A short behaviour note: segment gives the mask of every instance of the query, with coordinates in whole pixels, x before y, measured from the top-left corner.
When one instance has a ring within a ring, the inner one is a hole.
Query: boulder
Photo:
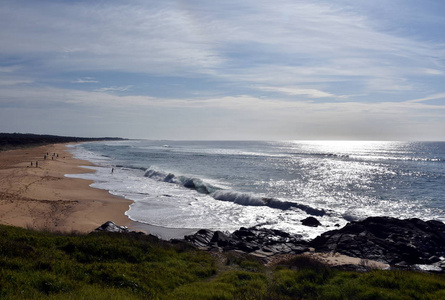
[[[111,221],[108,221],[102,225],[94,230],[95,231],[115,232],[122,233],[127,233],[131,231],[125,226],[120,226]]]
[[[314,217],[309,217],[301,221],[302,223],[302,225],[312,227],[317,227],[323,225]]]
[[[202,229],[192,235],[185,236],[184,239],[188,242],[196,246],[201,247],[206,247],[210,246],[210,243],[214,235],[214,232],[210,230],[206,229]]]

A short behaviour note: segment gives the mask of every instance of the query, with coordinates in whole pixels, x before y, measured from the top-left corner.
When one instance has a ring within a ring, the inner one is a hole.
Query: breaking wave
[[[274,198],[262,197],[246,193],[242,193],[231,191],[221,190],[213,193],[212,197],[218,200],[232,202],[240,205],[251,206],[267,206],[273,208],[284,210],[295,208],[302,210],[309,214],[317,216],[323,216],[326,214],[326,210],[313,208],[307,205],[297,203],[288,201],[281,201]]]
[[[294,208],[300,209],[311,215],[318,216],[324,216],[327,212],[322,209],[317,209],[306,205],[288,201],[283,201],[269,197],[264,197],[247,193],[243,193],[221,189],[205,182],[199,178],[184,176],[178,176],[174,174],[154,169],[148,169],[145,173],[145,177],[159,181],[177,184],[196,191],[200,193],[207,194],[217,200],[231,202],[239,205],[250,206],[265,206],[276,209],[287,210]]]
[[[196,190],[197,192],[205,194],[210,194],[219,189],[219,188],[207,183],[202,180],[198,178],[185,176],[177,176],[172,173],[167,173],[159,170],[153,169],[148,169],[145,173],[145,177],[164,182],[178,184],[190,189]]]

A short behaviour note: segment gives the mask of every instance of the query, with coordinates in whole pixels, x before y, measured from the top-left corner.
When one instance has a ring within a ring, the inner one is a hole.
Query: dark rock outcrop
[[[296,235],[292,235],[282,231],[262,228],[245,228],[243,227],[229,235],[219,231],[201,230],[193,235],[185,236],[185,240],[199,247],[205,247],[209,249],[218,249],[224,251],[229,251],[236,250],[255,255],[261,258],[266,258],[277,254],[298,253],[302,253],[308,251],[307,242],[301,239],[301,236]]]
[[[185,236],[183,240],[177,240],[176,242],[186,243],[210,250],[223,251],[239,251],[256,256],[266,261],[273,256],[284,254],[299,254],[310,251],[309,247],[314,248],[316,252],[325,252],[338,253],[357,258],[379,261],[390,265],[394,268],[405,269],[417,269],[436,272],[445,272],[445,224],[438,221],[423,221],[419,219],[408,219],[404,220],[388,217],[371,217],[361,221],[350,222],[343,228],[326,232],[309,242],[305,241],[298,235],[292,235],[283,231],[256,227],[248,228],[243,227],[232,233],[202,229],[192,235]],[[126,227],[117,225],[110,221],[95,230],[98,231],[133,233]],[[350,266],[343,266],[343,268],[353,268]]]
[[[314,239],[310,244],[318,252],[337,252],[346,255],[366,259],[375,260],[387,263],[391,265],[410,265],[423,264],[430,265],[434,264],[439,265],[443,264],[443,257],[445,257],[445,224],[438,221],[423,221],[419,219],[409,219],[403,220],[387,217],[371,217],[361,221],[353,222],[349,223],[341,229],[329,231]]]

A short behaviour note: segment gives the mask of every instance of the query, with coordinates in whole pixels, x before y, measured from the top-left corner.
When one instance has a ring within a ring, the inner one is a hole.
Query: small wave
[[[232,202],[240,205],[251,206],[266,206],[277,209],[286,210],[293,208],[297,208],[304,211],[309,214],[317,216],[324,216],[326,213],[326,211],[322,209],[316,209],[306,205],[288,201],[281,201],[274,198],[262,197],[250,194],[223,190],[212,193],[212,197],[217,200],[226,201]]]
[[[435,158],[415,157],[404,157],[384,156],[375,156],[371,155],[367,156],[362,156],[356,155],[358,156],[351,156],[352,159],[360,160],[375,161],[373,160],[386,161],[394,161],[425,162],[444,162],[445,160],[441,158]]]
[[[403,158],[403,160],[410,161],[416,161],[433,162],[442,162],[445,160],[438,158]]]
[[[297,156],[310,156],[321,157],[340,158],[350,158],[350,154],[343,154],[324,152],[291,152],[290,155]]]
[[[185,176],[176,176],[175,174],[153,169],[148,169],[145,173],[145,177],[164,182],[178,184],[190,189],[194,189],[200,193],[206,194],[210,194],[220,189],[210,184],[209,184],[198,178]]]

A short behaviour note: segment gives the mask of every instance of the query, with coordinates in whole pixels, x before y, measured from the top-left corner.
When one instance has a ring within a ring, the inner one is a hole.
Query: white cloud
[[[421,98],[417,99],[410,100],[407,102],[414,103],[425,102],[427,101],[441,99],[445,99],[445,93],[438,93],[440,94],[436,94]]]
[[[336,97],[335,95],[320,90],[314,89],[293,88],[289,87],[277,87],[265,86],[261,86],[257,88],[264,91],[269,91],[274,92],[281,93],[294,96],[301,95],[306,96],[310,98],[317,98]]]

